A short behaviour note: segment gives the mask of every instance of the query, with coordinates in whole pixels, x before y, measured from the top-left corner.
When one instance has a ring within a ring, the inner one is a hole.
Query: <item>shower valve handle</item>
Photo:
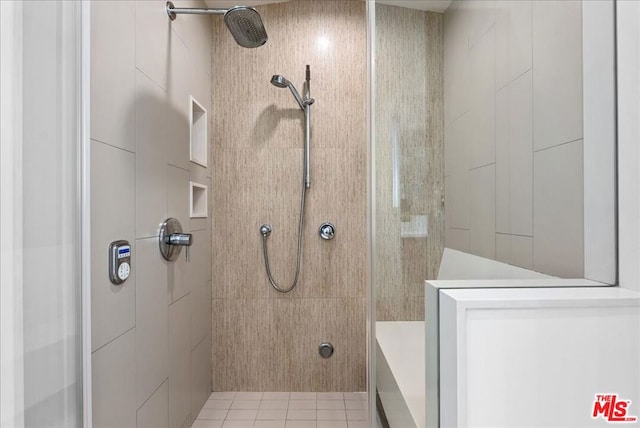
[[[162,223],[158,235],[159,247],[161,254],[165,260],[170,261],[176,260],[183,247],[186,247],[185,255],[187,263],[189,261],[190,251],[190,247],[193,242],[193,235],[189,233],[183,233],[181,224],[176,218],[169,218]]]
[[[186,233],[173,233],[167,237],[168,243],[169,245],[180,246],[186,246],[185,257],[185,262],[190,262],[190,247],[192,244],[192,234]]]
[[[168,243],[171,245],[175,245],[184,246],[188,247],[192,245],[192,234],[186,233],[174,233],[168,236]]]

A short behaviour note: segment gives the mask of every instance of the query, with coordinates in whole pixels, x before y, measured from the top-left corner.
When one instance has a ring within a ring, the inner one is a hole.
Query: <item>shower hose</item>
[[[283,288],[277,284],[271,272],[268,254],[267,241],[270,231],[270,226],[268,233],[262,232],[263,250],[266,270],[269,281],[272,287],[277,291],[281,293],[287,293],[293,290],[297,286],[299,278],[302,254],[302,235],[304,219],[304,214],[306,190],[306,185],[303,176],[299,218],[298,233],[296,271],[294,280],[291,286],[287,288]],[[262,231],[265,226],[264,224],[260,231]]]

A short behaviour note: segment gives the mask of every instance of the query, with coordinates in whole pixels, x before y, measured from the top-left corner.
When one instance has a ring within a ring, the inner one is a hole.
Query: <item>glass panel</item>
[[[615,198],[614,23],[612,2],[524,0],[508,1],[454,0],[412,1],[376,0],[370,20],[374,45],[372,60],[373,77],[372,160],[373,285],[376,308],[376,390],[386,413],[380,417],[392,426],[409,427],[424,424],[424,328],[424,280],[584,277],[609,283],[615,278]]]
[[[376,45],[375,168],[376,261],[375,265],[377,314],[378,321],[424,320],[424,280],[436,278],[444,243],[444,173],[442,54],[442,14],[380,4],[376,4]]]
[[[2,327],[0,333],[2,355],[0,405],[2,426],[65,427],[81,425],[82,384],[80,278],[80,147],[80,2],[32,1],[28,2],[4,2],[1,13],[2,69],[1,77],[2,105],[0,120],[2,124],[0,240],[2,244],[0,298]]]

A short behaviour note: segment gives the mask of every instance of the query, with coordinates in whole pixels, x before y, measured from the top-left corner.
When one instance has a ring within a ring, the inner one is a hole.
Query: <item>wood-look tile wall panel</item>
[[[442,15],[438,14],[378,4],[376,8],[376,163],[375,167],[376,181],[376,299],[378,320],[424,320],[424,281],[437,277],[444,241],[444,210],[443,203],[444,181],[443,74]],[[401,237],[402,222],[419,215],[428,217],[427,237]],[[399,160],[399,194],[395,205],[393,192],[394,170],[394,149]]]
[[[366,200],[366,21],[364,1],[294,1],[258,7],[270,38],[268,44],[256,50],[237,47],[221,19],[214,22],[212,57],[213,106],[211,123],[213,178],[213,306],[213,390],[300,391],[357,391],[366,389],[366,317],[367,275]],[[294,278],[304,142],[304,116],[288,89],[280,89],[270,84],[271,75],[282,74],[302,92],[306,63],[311,65],[311,94],[317,101],[312,107],[311,186],[307,193],[301,277],[297,289],[286,295],[273,291],[265,273],[260,225],[268,222],[274,229],[268,241],[271,267],[275,280],[287,288]],[[333,241],[321,241],[317,231],[323,221],[334,223],[338,233]],[[335,355],[326,361],[318,355],[318,345],[325,340],[334,343]]]

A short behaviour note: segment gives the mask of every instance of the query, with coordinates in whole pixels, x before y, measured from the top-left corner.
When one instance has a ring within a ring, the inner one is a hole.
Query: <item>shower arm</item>
[[[166,5],[166,10],[171,20],[175,20],[177,14],[198,14],[219,15],[223,15],[230,9],[214,8],[177,8],[169,1]]]

